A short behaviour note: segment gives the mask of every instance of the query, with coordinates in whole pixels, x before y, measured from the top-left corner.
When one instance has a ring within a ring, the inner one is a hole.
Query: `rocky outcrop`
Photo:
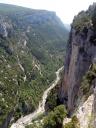
[[[96,56],[96,32],[94,28],[94,25],[92,19],[87,16],[91,15],[89,16],[92,17],[93,13],[89,12],[91,11],[89,10],[85,12],[82,12],[77,16],[75,18],[73,21],[73,22],[72,26],[68,43],[67,48],[66,56],[65,60],[65,64],[64,66],[65,68],[64,73],[64,77],[60,90],[60,99],[63,103],[67,104],[68,110],[69,110],[69,114],[72,113],[75,108],[77,99],[78,99],[78,95],[80,88],[82,80],[87,71],[90,69],[90,65],[95,62]]]
[[[73,27],[72,29],[71,32],[72,36],[71,34],[71,40],[69,41],[68,48],[69,49],[67,53],[67,56],[65,62],[65,67],[64,78],[63,85],[61,91],[63,91],[61,96],[62,100],[68,100],[68,108],[70,111],[74,109],[74,104],[77,94],[78,96],[78,91],[80,87],[80,83],[81,83],[83,77],[88,70],[93,61],[96,56],[96,46],[94,46],[90,40],[90,39],[93,35],[93,32],[91,28],[87,28],[87,36],[86,33],[82,32],[76,35],[76,29],[75,31]]]
[[[95,128],[96,126],[96,78],[95,80],[95,84],[94,95],[93,107],[92,118],[92,122],[91,120],[93,128]]]
[[[11,33],[12,33],[13,28],[12,27],[12,23],[7,21],[7,17],[6,20],[4,19],[5,18],[0,15],[0,37],[3,38],[7,38],[10,34]]]

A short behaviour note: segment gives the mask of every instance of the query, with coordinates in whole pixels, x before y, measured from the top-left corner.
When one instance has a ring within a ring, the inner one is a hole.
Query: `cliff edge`
[[[88,97],[91,93],[95,95],[96,95],[94,92],[94,89],[96,85],[96,3],[95,3],[91,6],[90,6],[88,10],[80,12],[76,17],[75,15],[73,22],[71,26],[71,30],[67,47],[65,62],[64,67],[64,77],[61,85],[59,94],[60,98],[60,101],[64,103],[67,107],[70,115],[72,114],[76,107],[78,102],[78,99],[83,96],[84,98],[84,95],[87,99]],[[94,96],[93,111],[94,115],[96,112],[96,99],[95,101],[96,96]],[[96,115],[93,116],[96,117]],[[95,118],[94,119],[95,121]]]

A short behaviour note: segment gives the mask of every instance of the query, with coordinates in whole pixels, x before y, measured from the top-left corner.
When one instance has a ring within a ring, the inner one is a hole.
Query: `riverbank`
[[[38,115],[44,113],[45,109],[44,110],[45,106],[45,103],[48,95],[52,89],[56,86],[60,79],[60,73],[63,69],[65,67],[61,67],[61,69],[60,67],[56,73],[56,78],[54,82],[52,84],[48,89],[44,91],[44,93],[42,97],[42,99],[39,103],[38,109],[32,113],[23,117],[21,117],[20,120],[19,118],[15,124],[14,122],[10,128],[25,128],[26,125],[30,124],[32,120],[38,117]]]

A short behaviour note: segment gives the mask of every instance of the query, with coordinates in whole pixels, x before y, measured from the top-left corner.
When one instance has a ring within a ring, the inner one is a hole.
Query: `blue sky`
[[[0,0],[0,3],[6,3],[11,4],[18,5],[31,8],[36,9],[44,9],[49,10],[57,12],[56,13],[61,19],[64,23],[68,23],[68,24],[72,22],[74,15],[78,14],[78,12],[82,10],[86,10],[90,4],[93,4],[91,3],[96,2],[96,0]]]

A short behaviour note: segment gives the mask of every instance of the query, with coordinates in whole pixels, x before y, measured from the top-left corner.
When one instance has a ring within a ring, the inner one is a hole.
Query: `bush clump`
[[[77,16],[74,18],[72,26],[77,30],[79,30],[79,31],[86,27],[90,24],[90,15],[87,13],[83,11],[79,13],[78,16]]]
[[[84,95],[88,94],[90,91],[91,86],[92,82],[96,77],[96,64],[93,64],[91,65],[89,70],[83,78],[83,80],[81,84],[81,89]]]
[[[63,119],[66,117],[67,113],[66,109],[65,109],[64,105],[60,105],[56,107],[55,107],[53,111],[49,112],[48,117],[47,115],[44,119],[44,128],[62,128],[63,126]]]
[[[74,115],[72,118],[71,122],[70,122],[66,124],[65,124],[64,128],[80,128],[80,126],[78,118]]]

